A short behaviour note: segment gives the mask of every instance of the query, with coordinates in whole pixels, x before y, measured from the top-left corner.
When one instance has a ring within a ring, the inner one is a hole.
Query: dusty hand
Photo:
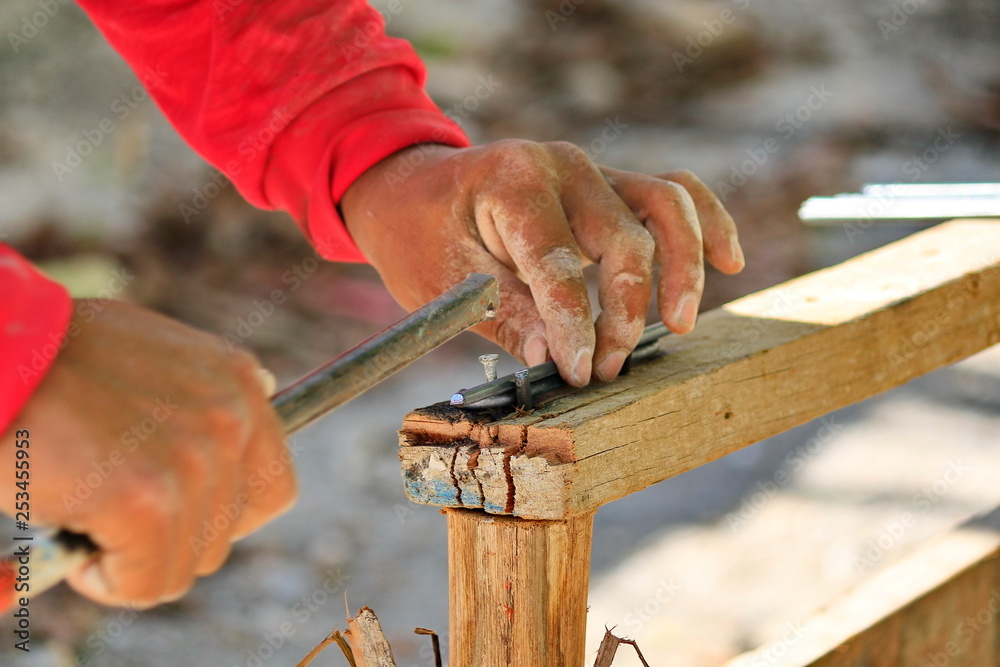
[[[596,166],[579,148],[569,144],[509,140],[467,149],[422,144],[396,154],[369,170],[351,186],[340,204],[350,232],[401,306],[416,308],[474,270],[495,275],[500,282],[502,304],[499,319],[476,329],[531,366],[552,357],[566,380],[580,387],[595,377],[603,382],[614,378],[641,334],[652,290],[654,261],[662,266],[656,294],[662,320],[673,332],[686,333],[694,326],[704,282],[703,256],[724,273],[740,272],[744,262],[733,221],[709,188],[686,170],[654,177]],[[598,263],[600,313],[594,322],[581,268],[587,260]]]
[[[95,562],[72,574],[68,582],[81,593],[103,603],[147,606],[177,598],[190,588],[194,578],[217,570],[229,554],[231,540],[248,534],[290,506],[295,494],[294,475],[279,423],[272,412],[254,360],[249,354],[229,351],[222,340],[132,305],[112,302],[78,302],[67,343],[39,388],[3,439],[0,450],[11,456],[16,429],[30,431],[31,524],[56,526],[87,534],[101,549]],[[13,476],[0,482],[0,508],[13,514]]]

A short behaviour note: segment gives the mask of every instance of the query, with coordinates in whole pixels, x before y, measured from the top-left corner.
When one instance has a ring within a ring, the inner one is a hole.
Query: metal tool
[[[480,409],[510,407],[522,407],[527,403],[530,407],[543,395],[562,387],[566,386],[559,373],[555,363],[550,361],[497,379],[469,389],[463,389],[453,395],[450,400],[450,405],[471,409]],[[624,373],[632,364],[660,354],[659,341],[669,333],[662,321],[646,327],[636,347],[623,366]],[[521,394],[518,394],[518,373],[523,374]]]
[[[906,222],[919,221],[928,223],[958,218],[983,217],[1000,217],[1000,183],[911,184],[871,184],[864,186],[860,194],[841,194],[831,197],[812,197],[805,201],[799,211],[799,217],[808,224],[818,226],[855,222]]]
[[[500,305],[497,281],[493,276],[473,273],[455,287],[273,396],[270,402],[283,423],[286,436],[292,434],[469,328],[496,317]],[[62,530],[53,533],[22,536],[0,562],[0,609],[9,608],[15,599],[36,595],[56,584],[69,573],[92,557],[98,548],[85,536]]]

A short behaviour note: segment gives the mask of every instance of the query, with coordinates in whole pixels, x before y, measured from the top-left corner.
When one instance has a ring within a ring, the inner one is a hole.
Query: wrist
[[[378,217],[374,210],[394,198],[398,198],[414,181],[412,176],[465,149],[442,144],[430,143],[421,143],[409,146],[392,154],[375,164],[358,177],[346,190],[339,204],[341,215],[350,233],[357,239],[359,234],[359,228],[367,221]]]

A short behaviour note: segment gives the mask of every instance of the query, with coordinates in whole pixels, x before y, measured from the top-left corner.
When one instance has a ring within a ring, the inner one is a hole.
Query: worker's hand
[[[694,327],[704,282],[703,255],[724,273],[740,272],[744,262],[733,221],[710,190],[690,172],[678,171],[653,177],[598,166],[573,144],[509,140],[466,149],[422,144],[393,155],[366,172],[347,192],[340,203],[350,233],[401,305],[412,310],[474,271],[496,275],[501,287],[500,317],[476,329],[531,366],[553,358],[567,381],[580,387],[595,377],[603,382],[614,378],[641,335],[653,286],[654,261],[662,266],[656,293],[661,317],[672,332],[687,333]],[[599,315],[594,322],[581,269],[588,260],[599,264]]]
[[[39,387],[3,438],[0,451],[10,466],[0,482],[0,510],[13,515],[15,495],[12,453],[17,430],[30,432],[30,508],[32,525],[59,527],[88,535],[100,548],[96,561],[69,576],[70,586],[98,602],[144,607],[175,599],[189,589],[195,577],[217,571],[228,555],[231,541],[249,533],[289,507],[296,493],[293,470],[278,420],[270,407],[257,362],[247,353],[229,351],[224,341],[138,307],[111,301],[78,301],[66,344]]]

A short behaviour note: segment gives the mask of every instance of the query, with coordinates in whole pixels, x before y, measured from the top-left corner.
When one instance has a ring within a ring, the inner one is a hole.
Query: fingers
[[[641,334],[653,283],[652,270],[654,256],[662,268],[656,296],[662,319],[673,332],[686,333],[693,329],[704,285],[704,256],[722,271],[737,273],[745,263],[732,219],[712,192],[688,171],[669,172],[670,180],[597,167],[579,148],[561,142],[546,144],[544,153],[538,154],[537,145],[520,142],[504,147],[499,182],[479,200],[475,214],[485,248],[509,269],[520,272],[529,284],[534,310],[513,283],[508,291],[532,326],[520,337],[501,331],[507,316],[501,313],[501,324],[492,326],[494,338],[502,334],[507,348],[530,364],[541,363],[546,349],[570,384],[582,387],[592,375],[603,382],[614,378]],[[580,255],[599,263],[598,294],[602,314],[592,323]],[[535,328],[531,313],[536,309],[545,326],[544,338]]]
[[[617,376],[627,356],[635,346],[643,330],[651,292],[653,255],[655,246],[652,236],[638,221],[630,209],[610,186],[599,170],[581,150],[569,144],[549,144],[574,176],[564,184],[563,205],[575,237],[586,255],[598,264],[598,295],[601,312],[595,324],[594,374],[600,381],[608,381]]]
[[[694,175],[684,170],[667,173],[657,178],[605,168],[603,172],[610,180],[615,190],[643,222],[655,240],[661,272],[657,293],[658,306],[664,323],[675,333],[687,333],[693,328],[704,284],[703,254],[720,270],[727,273],[736,273],[743,269],[744,259],[733,220],[712,192]]]
[[[728,274],[737,273],[743,269],[745,262],[743,253],[738,240],[737,228],[732,218],[712,191],[696,176],[688,170],[677,170],[659,175],[658,178],[680,184],[690,195],[694,203],[701,227],[704,244],[704,251],[707,258],[717,269]]]
[[[511,150],[502,158],[505,177],[482,196],[476,211],[476,218],[487,246],[497,259],[507,259],[523,274],[545,328],[545,345],[566,381],[576,386],[587,385],[591,376],[595,337],[589,299],[583,275],[581,253],[564,214],[557,181],[546,167],[551,165],[545,154],[532,154],[538,151]],[[522,352],[527,363],[539,362],[543,340],[533,336],[524,336]]]
[[[68,577],[69,584],[83,594],[105,604],[125,604],[142,608],[177,599],[191,588],[195,577],[214,573],[227,559],[232,542],[258,528],[291,506],[296,490],[292,457],[284,442],[282,430],[269,404],[256,362],[248,355],[228,355],[217,379],[218,393],[212,398],[200,396],[196,408],[182,408],[156,433],[171,443],[163,460],[141,447],[116,476],[116,492],[88,506],[88,515],[78,517],[79,525],[70,527],[90,536],[100,549],[97,560]],[[127,522],[115,510],[128,507]]]
[[[143,609],[176,597],[179,586],[186,590],[191,581],[184,582],[185,569],[181,561],[191,559],[188,545],[179,548],[178,541],[180,534],[177,515],[184,514],[178,487],[156,471],[128,470],[129,479],[122,481],[117,500],[130,508],[131,522],[118,521],[104,507],[97,507],[93,517],[80,532],[85,532],[99,548],[99,556],[94,562],[69,576],[66,581],[78,592],[104,604],[125,604]],[[186,569],[186,578],[193,577],[189,565]],[[70,529],[80,529],[76,526],[70,525]]]
[[[477,325],[473,330],[498,344],[527,365],[532,366],[544,362],[548,357],[548,346],[545,334],[545,325],[535,305],[530,288],[505,267],[491,257],[483,253],[481,270],[497,277],[500,300],[500,310],[496,319]]]
[[[237,476],[243,486],[235,498],[236,507],[223,508],[223,516],[233,516],[232,540],[239,539],[253,532],[291,507],[297,495],[293,451],[286,445],[282,427],[270,404],[267,391],[261,391],[260,382],[261,369],[254,358],[247,355],[241,368],[247,419],[249,430],[245,447],[241,453],[242,473]]]

